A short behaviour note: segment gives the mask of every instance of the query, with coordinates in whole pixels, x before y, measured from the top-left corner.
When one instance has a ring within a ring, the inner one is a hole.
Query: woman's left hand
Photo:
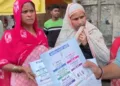
[[[83,44],[81,45],[86,45],[87,43],[87,37],[84,31],[81,31],[83,32],[79,35],[78,40]]]

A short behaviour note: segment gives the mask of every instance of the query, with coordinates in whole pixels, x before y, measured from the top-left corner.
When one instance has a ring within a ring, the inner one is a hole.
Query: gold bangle
[[[20,66],[15,66],[12,68],[13,72],[16,72],[21,73],[22,72],[20,68],[18,67]]]
[[[18,72],[19,70],[17,66],[13,66],[12,70],[15,72]]]
[[[17,66],[13,66],[12,70],[13,72],[17,72],[18,71],[18,67]]]

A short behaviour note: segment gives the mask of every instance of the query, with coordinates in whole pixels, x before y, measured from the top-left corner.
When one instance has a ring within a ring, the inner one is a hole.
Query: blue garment
[[[119,48],[117,53],[115,61],[112,63],[114,63],[120,67],[120,48]]]

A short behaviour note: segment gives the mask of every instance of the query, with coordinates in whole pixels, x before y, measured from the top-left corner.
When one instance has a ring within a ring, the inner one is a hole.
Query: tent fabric
[[[0,0],[0,9],[1,7],[0,11],[0,15],[12,15],[13,13],[13,2],[14,4],[15,0]],[[45,0],[32,0],[35,4],[36,9],[37,13],[45,13]]]
[[[67,3],[68,4],[72,2],[72,0],[46,0],[45,4],[46,2],[46,6],[50,6],[52,4],[62,4],[60,5]]]

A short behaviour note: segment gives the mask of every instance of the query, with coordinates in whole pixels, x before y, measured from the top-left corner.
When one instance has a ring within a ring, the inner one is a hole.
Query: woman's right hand
[[[82,44],[83,45],[85,46],[88,42],[87,39],[87,37],[84,31],[82,31],[81,34],[80,34],[78,39]]]
[[[27,75],[29,79],[34,80],[32,81],[36,82],[35,79],[35,75],[34,75],[29,67],[21,67],[23,72],[27,74],[25,75]]]

